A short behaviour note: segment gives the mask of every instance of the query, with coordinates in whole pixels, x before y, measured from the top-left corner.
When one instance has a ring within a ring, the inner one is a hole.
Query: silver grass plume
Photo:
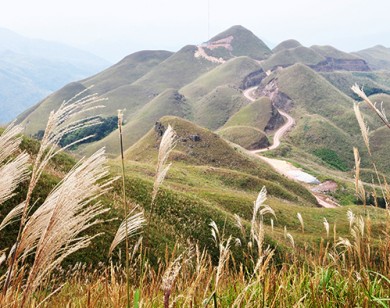
[[[360,111],[359,105],[356,103],[354,103],[354,109],[355,115],[357,119],[361,132],[363,139],[363,140],[370,155],[371,157],[371,152],[369,142],[369,129]]]
[[[22,203],[13,208],[6,216],[3,220],[0,225],[0,231],[17,219],[17,217],[21,215],[23,211],[24,206],[24,202],[22,202]]]
[[[324,216],[323,221],[324,227],[326,231],[327,237],[329,237],[330,227],[329,223],[325,217]]]
[[[289,233],[287,233],[286,236],[287,238],[290,242],[292,246],[292,248],[295,248],[295,244],[293,236]]]
[[[128,216],[121,224],[118,229],[116,234],[114,240],[113,240],[109,250],[109,254],[111,255],[113,251],[116,247],[118,245],[126,238],[126,224],[127,226],[127,236],[129,237],[134,235],[140,230],[142,226],[145,222],[144,213],[142,212],[137,213],[133,215],[132,216],[133,212],[131,212]]]
[[[383,108],[383,104],[380,110],[376,107],[376,103],[372,103],[372,102],[366,95],[362,89],[356,84],[355,85],[351,87],[352,91],[360,97],[378,116],[383,123],[389,128],[390,128],[390,124],[386,116],[385,112]]]
[[[177,137],[175,132],[169,124],[168,127],[164,133],[161,140],[159,149],[157,167],[155,179],[153,188],[152,199],[152,203],[153,203],[157,195],[160,186],[164,180],[169,169],[171,165],[166,163],[171,152],[174,148],[176,144]]]
[[[301,229],[303,233],[304,231],[304,221],[302,216],[298,211],[297,216],[297,217],[301,225]]]
[[[349,209],[347,212],[347,218],[349,222],[349,227],[351,231],[353,225],[355,221],[355,216],[353,212],[351,212],[353,211]]]
[[[99,202],[93,203],[100,196],[109,190],[113,180],[106,179],[109,173],[106,165],[106,159],[103,148],[87,159],[82,159],[66,176],[49,195],[44,202],[29,218],[22,232],[20,244],[15,253],[17,257],[24,257],[31,252],[35,252],[34,262],[29,272],[23,297],[22,304],[39,286],[41,281],[50,275],[51,271],[68,256],[78,250],[87,247],[95,236],[84,235],[78,236],[81,232],[98,223],[97,216],[107,211]]]
[[[13,159],[11,158],[18,151],[21,140],[20,132],[24,129],[19,125],[14,126],[12,122],[5,130],[0,137],[0,205],[13,196],[13,193],[20,183],[27,180],[29,172],[27,167],[28,165],[29,155],[23,152]]]

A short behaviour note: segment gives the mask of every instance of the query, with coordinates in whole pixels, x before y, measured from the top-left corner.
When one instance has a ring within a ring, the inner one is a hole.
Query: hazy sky
[[[329,44],[346,51],[354,51],[380,44],[390,47],[390,0],[384,0],[259,0],[200,0],[196,1],[174,0],[108,0],[104,1],[94,0],[2,0],[0,15],[0,27],[5,27],[26,36],[58,41],[88,50],[113,62],[119,60],[126,55],[141,49],[165,49],[175,51],[187,44],[196,44],[207,41],[209,35],[213,36],[233,25],[240,24],[252,31],[271,47],[284,40],[291,38],[297,39],[305,46]]]

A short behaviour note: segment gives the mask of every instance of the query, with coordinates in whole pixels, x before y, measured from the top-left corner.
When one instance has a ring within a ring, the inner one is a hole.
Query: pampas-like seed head
[[[327,237],[329,237],[330,227],[330,226],[326,218],[324,216],[323,221],[323,223],[326,231]]]
[[[366,123],[365,122],[363,117],[360,111],[359,105],[355,103],[354,104],[354,109],[355,115],[357,119],[361,132],[364,142],[369,153],[371,156],[371,152],[369,142],[369,129]]]
[[[287,233],[286,236],[288,240],[289,240],[291,245],[292,245],[292,248],[295,248],[295,244],[293,236],[289,233]]]
[[[303,233],[304,231],[304,223],[302,215],[298,212],[297,215],[297,217],[301,225],[301,229]]]
[[[355,216],[353,212],[351,211],[353,210],[348,210],[347,213],[347,217],[349,222],[349,226],[351,230],[353,223],[354,225],[355,217]]]
[[[168,127],[164,133],[161,140],[159,149],[157,167],[155,179],[153,188],[152,199],[152,203],[153,203],[157,195],[159,189],[166,176],[171,164],[165,165],[171,152],[174,148],[177,140],[177,136],[175,132],[169,124]]]
[[[114,239],[110,247],[109,251],[109,255],[111,255],[113,251],[116,247],[118,245],[126,238],[126,224],[127,226],[127,236],[129,237],[134,235],[140,230],[142,226],[145,222],[144,213],[142,212],[132,215],[132,211],[124,221],[123,221],[118,229]]]
[[[29,272],[22,302],[23,304],[39,286],[42,280],[48,277],[53,269],[63,261],[67,256],[80,249],[88,246],[94,237],[86,235],[79,237],[80,233],[99,222],[95,217],[107,211],[99,203],[91,204],[94,200],[110,188],[112,180],[107,180],[108,168],[105,164],[106,160],[103,149],[95,153],[90,158],[81,160],[49,195],[41,206],[31,215],[23,229],[20,244],[15,252],[17,257],[34,251],[35,255],[34,262]]]

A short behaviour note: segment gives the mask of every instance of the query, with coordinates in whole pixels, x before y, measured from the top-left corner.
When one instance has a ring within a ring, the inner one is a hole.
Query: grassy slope
[[[324,77],[333,85],[344,93],[353,98],[356,99],[358,98],[351,89],[351,85],[357,84],[361,87],[363,87],[367,95],[371,95],[373,93],[381,92],[390,93],[390,82],[384,78],[386,74],[379,74],[376,72],[356,72],[338,71],[336,72],[325,72],[320,74]],[[390,78],[390,73],[386,75]]]
[[[257,62],[245,56],[232,59],[221,65],[220,65],[209,72],[201,76],[189,84],[183,87],[180,92],[187,97],[193,99],[198,99],[209,93],[218,86],[227,85],[238,88],[244,78],[252,72],[261,68]]]
[[[171,124],[179,136],[179,141],[172,156],[173,160],[187,164],[197,166],[209,166],[243,172],[263,179],[269,181],[274,181],[285,187],[286,191],[289,185],[293,185],[296,188],[301,186],[288,181],[271,170],[266,164],[261,162],[257,159],[253,159],[240,153],[239,149],[233,147],[217,135],[188,121],[175,117],[165,117],[160,120],[164,125]],[[126,152],[126,158],[131,160],[152,163],[156,162],[156,150],[159,140],[153,130],[150,130],[143,138],[128,150]],[[188,138],[191,134],[200,136],[200,141],[193,141]],[[307,199],[312,201],[311,197],[304,194]]]
[[[220,129],[217,133],[222,137],[249,150],[263,148],[269,145],[269,141],[267,135],[262,131],[254,127],[248,126],[232,126]]]
[[[324,57],[328,57],[336,59],[344,59],[348,60],[359,59],[359,57],[355,55],[341,51],[333,47],[328,45],[322,46],[316,45],[314,45],[309,48],[313,49],[316,52]]]
[[[296,63],[301,63],[309,65],[314,65],[326,59],[321,55],[315,51],[309,48],[301,46],[298,47],[290,49],[283,49],[276,53],[275,53],[269,58],[262,63],[263,70],[267,70],[272,69],[278,66],[282,66],[283,67],[292,65]]]
[[[217,87],[205,96],[193,103],[193,116],[192,118],[195,123],[204,127],[214,130],[224,125],[229,118],[244,106],[248,104],[248,100],[243,96],[241,90],[226,85]]]
[[[201,75],[217,66],[217,65],[202,58],[195,58],[194,54],[197,49],[196,46],[190,45],[184,47],[176,53],[161,63],[133,84],[151,88],[155,93],[159,93],[168,88],[173,88],[178,89],[191,82]]]
[[[300,64],[296,64],[288,68],[281,70],[278,77],[279,90],[289,96],[294,102],[297,109],[293,112],[296,119],[306,114],[318,114],[331,121],[337,126],[347,133],[356,136],[360,131],[353,112],[353,100],[333,86],[324,78],[317,73],[306,66]]]
[[[379,70],[389,70],[390,68],[390,49],[380,45],[379,45],[366,49],[353,53],[354,54],[367,61],[369,65],[372,69]]]
[[[151,52],[147,51],[141,51],[128,56],[118,63],[96,75],[78,82],[71,83],[49,96],[41,102],[25,112],[19,118],[26,127],[26,134],[36,133],[39,130],[44,128],[44,122],[40,119],[48,117],[50,111],[57,109],[62,102],[68,100],[89,86],[94,85],[96,86],[86,94],[93,92],[110,99],[106,104],[107,108],[98,111],[107,116],[115,115],[117,109],[123,109],[124,104],[129,105],[129,91],[137,101],[141,101],[145,100],[145,95],[136,87],[130,88],[134,91],[130,91],[125,87],[139,78],[170,55],[170,52],[162,51]],[[123,93],[123,88],[126,88],[126,94]]]
[[[129,55],[116,64],[96,75],[82,81],[83,85],[89,86],[94,85],[94,91],[102,95],[118,87],[130,84],[137,80],[153,68],[172,55],[174,53],[167,51],[163,51],[140,51]]]
[[[267,45],[263,42],[250,31],[243,27],[238,25],[237,25],[230,28],[214,37],[209,40],[210,42],[215,41],[226,38],[233,35],[233,40],[231,44],[233,49],[231,52],[232,55],[237,57],[240,56],[248,56],[252,58],[257,60],[261,60],[267,58],[272,52]]]
[[[163,116],[168,115],[172,115],[182,117],[188,117],[191,112],[191,108],[183,96],[173,89],[167,89],[141,108],[136,114],[132,116],[130,120],[126,122],[123,128],[124,136],[123,140],[125,149],[132,145],[148,131],[153,124]],[[108,153],[119,155],[118,142],[118,131],[116,130],[106,137],[99,141],[80,148],[80,152],[84,154],[90,154],[102,147],[105,146]]]
[[[232,116],[226,123],[223,128],[241,125],[254,127],[262,131],[264,131],[269,121],[272,116],[272,104],[269,98],[266,97],[262,97],[246,106]]]
[[[299,41],[292,39],[288,39],[290,40],[286,40],[280,43],[271,50],[273,51],[271,52],[276,53],[283,50],[290,49],[302,46]]]
[[[193,119],[195,123],[211,129],[216,129],[220,127],[236,112],[243,106],[248,103],[238,88],[242,80],[250,73],[260,68],[259,64],[255,61],[247,57],[237,57],[215,68],[209,72],[201,76],[181,89],[180,91],[191,103],[193,107]]]

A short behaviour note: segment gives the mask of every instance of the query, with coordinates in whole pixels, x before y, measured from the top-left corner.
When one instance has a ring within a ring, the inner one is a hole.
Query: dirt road
[[[261,156],[256,156],[266,162],[270,165],[279,173],[287,177],[304,183],[304,184],[312,193],[316,199],[319,205],[325,208],[335,208],[339,206],[337,203],[332,200],[326,195],[315,190],[316,186],[315,185],[313,189],[313,184],[317,185],[321,183],[314,177],[298,168],[294,166],[290,163],[283,160],[273,159]],[[280,146],[280,140],[282,136],[292,128],[295,124],[295,120],[291,116],[284,112],[279,109],[278,108],[278,112],[287,119],[286,123],[275,132],[274,137],[274,142],[270,147],[256,150],[249,151],[254,154],[255,154],[275,149]],[[253,93],[257,87],[253,87],[243,91],[243,94],[248,100],[255,101]]]

